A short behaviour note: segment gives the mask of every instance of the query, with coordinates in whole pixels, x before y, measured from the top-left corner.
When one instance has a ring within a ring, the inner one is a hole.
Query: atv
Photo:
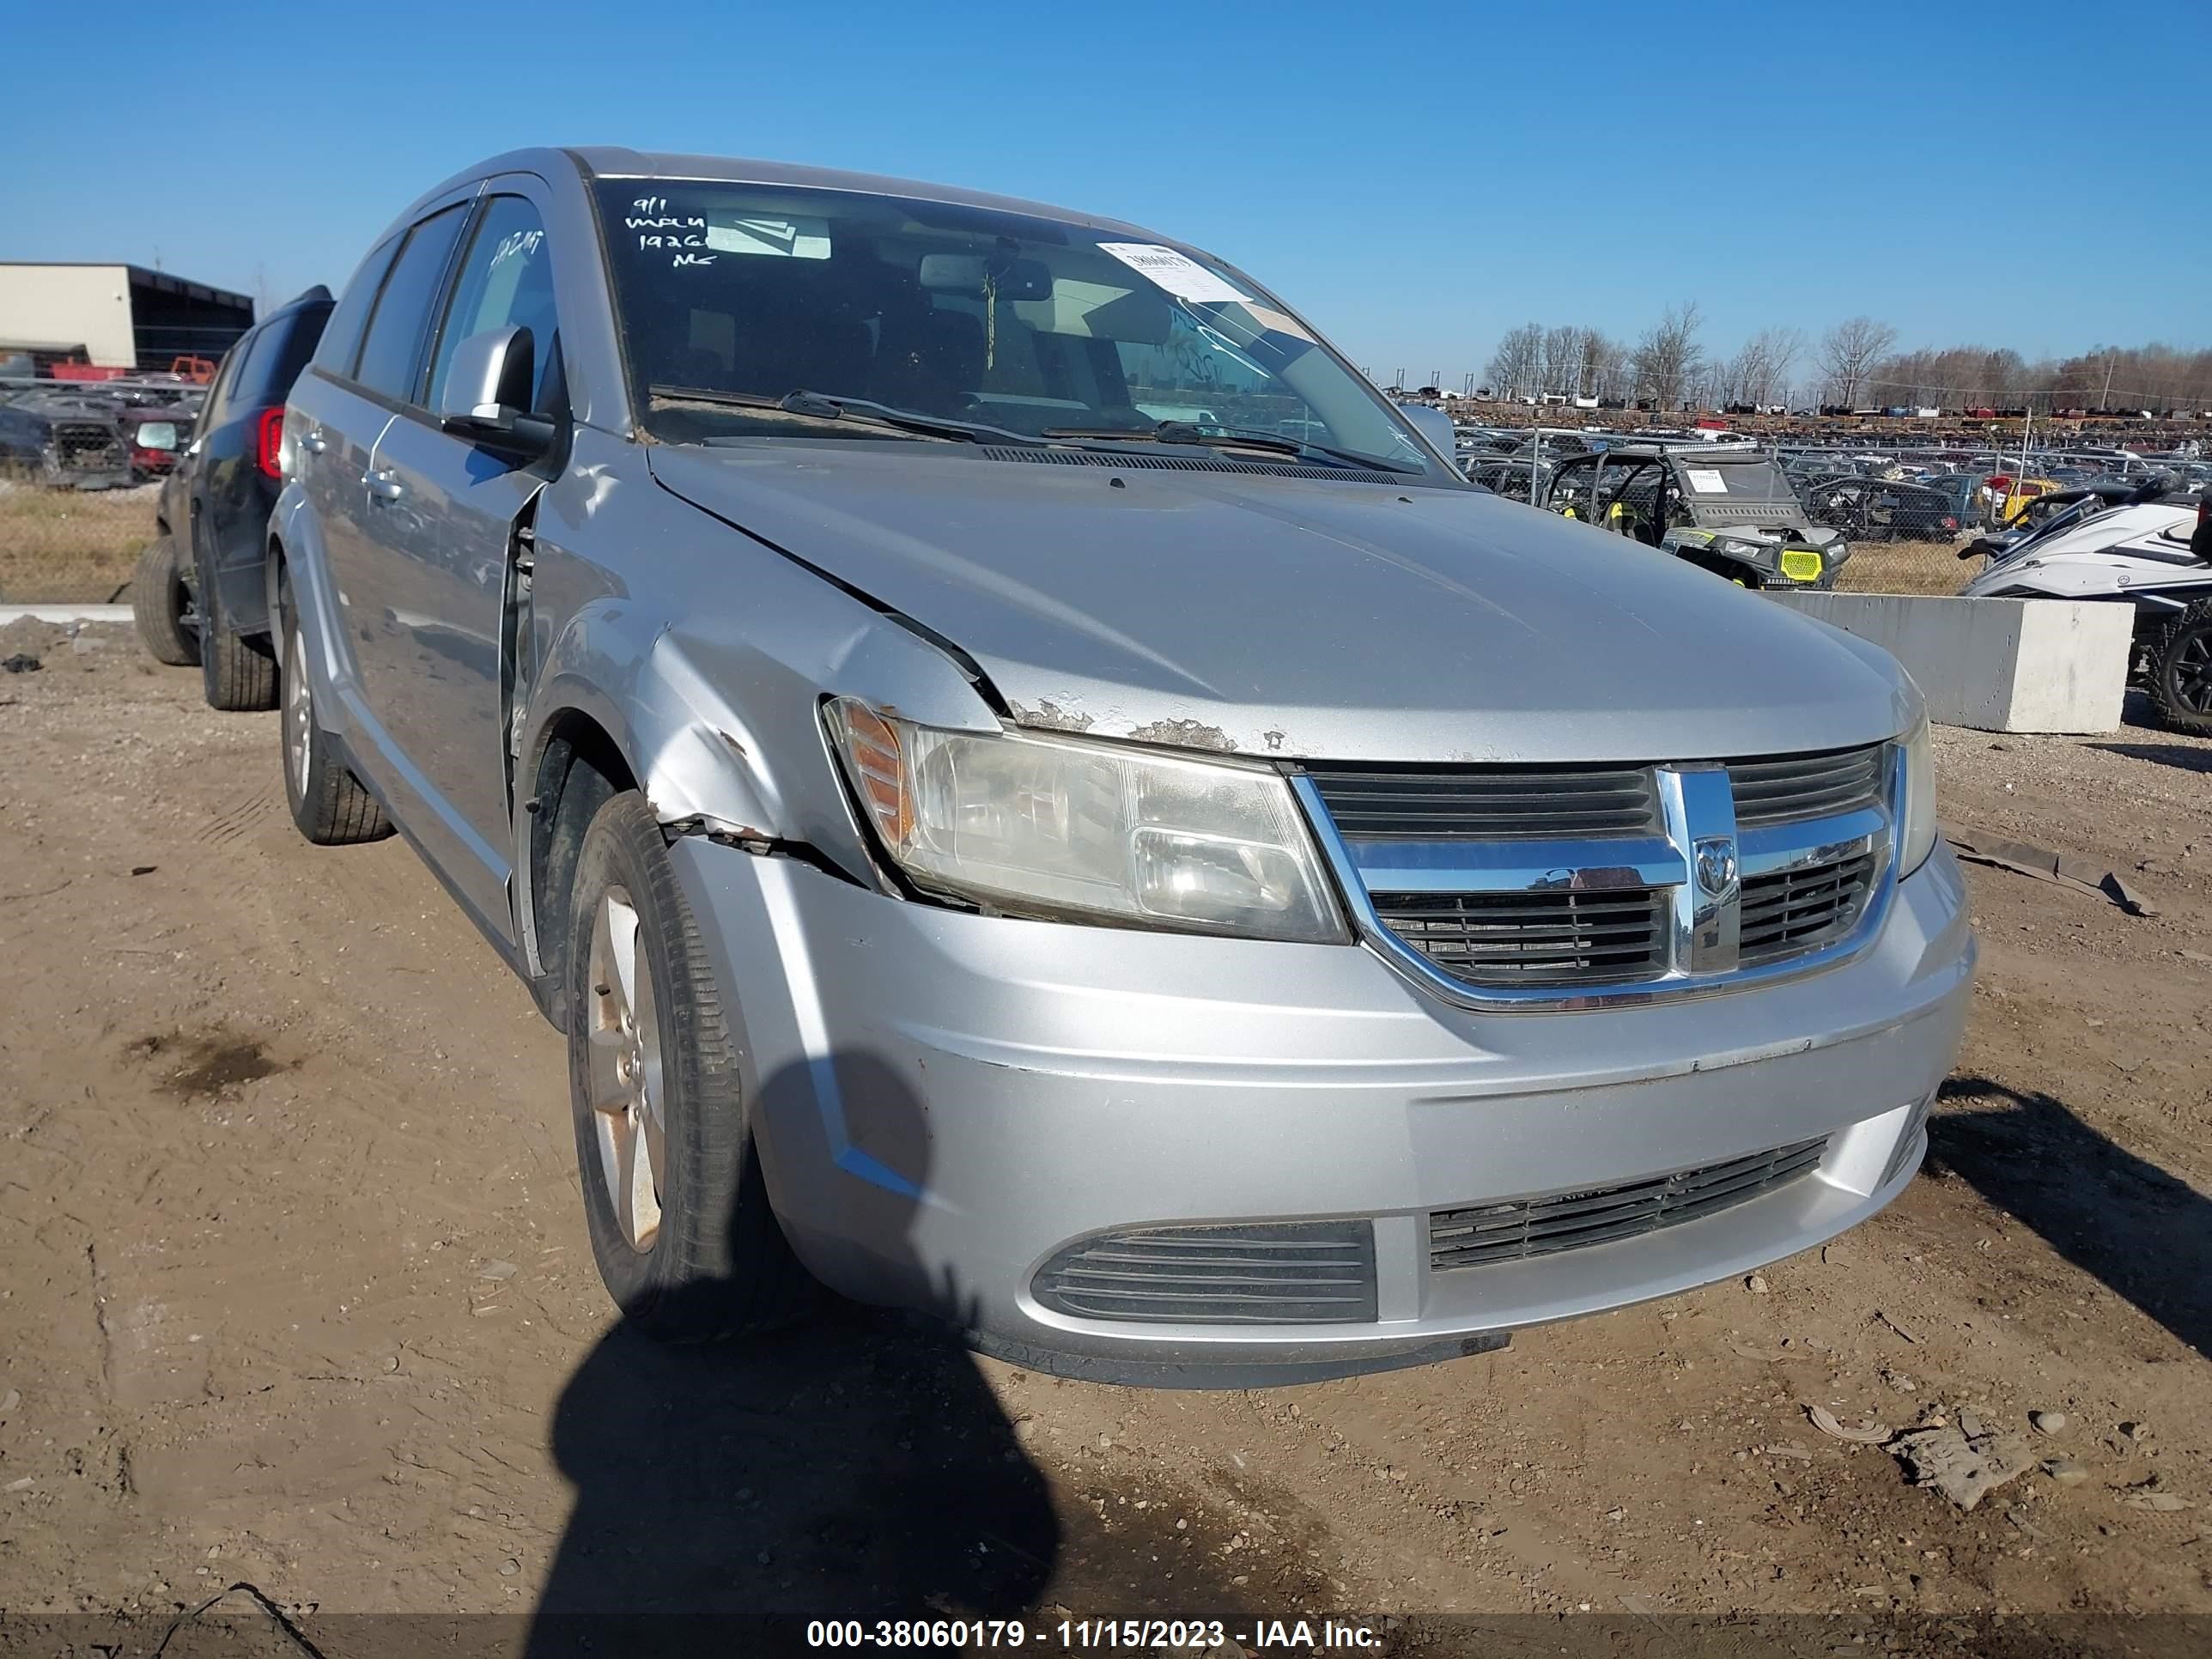
[[[2174,731],[2212,736],[2212,497],[2172,494],[2172,477],[2161,473],[2123,491],[2085,490],[2022,534],[1976,539],[1960,556],[1985,556],[1990,562],[1960,590],[1961,597],[2053,598],[2130,604],[2135,611],[2129,684],[2146,690],[2159,721]]]
[[[1849,544],[1837,528],[1815,525],[1778,465],[1762,451],[1698,446],[1633,445],[1560,459],[1545,482],[1541,504],[1553,512],[1595,523],[1749,587],[1830,590],[1850,553]]]

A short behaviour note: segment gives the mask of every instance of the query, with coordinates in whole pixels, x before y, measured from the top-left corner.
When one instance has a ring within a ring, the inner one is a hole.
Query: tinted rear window
[[[319,368],[343,376],[350,376],[365,325],[380,285],[398,244],[395,236],[379,245],[365,258],[327,321],[313,359]]]
[[[318,305],[269,322],[254,333],[229,401],[264,405],[282,404],[313,352],[330,313],[329,307]]]
[[[255,396],[263,403],[282,403],[323,337],[323,324],[330,320],[330,305],[305,305],[293,314],[270,324],[264,333],[264,345],[258,345],[246,366],[246,396]]]
[[[424,341],[453,249],[465,218],[464,204],[456,204],[422,221],[410,232],[384,284],[365,337],[355,377],[364,387],[402,401],[414,402],[420,377]]]

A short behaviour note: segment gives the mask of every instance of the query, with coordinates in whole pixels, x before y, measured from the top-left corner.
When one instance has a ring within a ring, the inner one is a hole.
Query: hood
[[[1846,746],[1893,736],[1911,723],[1917,701],[1900,670],[1880,651],[1638,544],[1479,491],[1239,474],[1011,463],[958,448],[852,444],[652,447],[651,467],[663,487],[951,641],[974,659],[1023,725],[1270,757],[1412,761],[1586,761],[1715,758]]]

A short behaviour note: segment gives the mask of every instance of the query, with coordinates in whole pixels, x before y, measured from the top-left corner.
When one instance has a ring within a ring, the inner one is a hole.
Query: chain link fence
[[[161,482],[191,441],[205,391],[190,371],[86,380],[42,374],[0,378],[0,604],[113,602],[126,598],[137,557],[154,538]]]

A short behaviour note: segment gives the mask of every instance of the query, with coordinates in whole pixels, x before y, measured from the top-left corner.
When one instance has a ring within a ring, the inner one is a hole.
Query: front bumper
[[[1061,1371],[1118,1380],[1234,1387],[1376,1369],[1494,1346],[1499,1332],[1666,1295],[1791,1255],[1871,1216],[1908,1182],[1924,1145],[1920,1111],[1952,1064],[1966,1012],[1973,956],[1960,875],[1947,848],[1899,887],[1875,942],[1838,968],[1755,990],[1648,1006],[1543,1013],[1474,1013],[1418,992],[1366,947],[1277,945],[982,917],[881,897],[792,860],[757,856],[690,836],[670,849],[740,1027],[752,1113],[771,1197],[795,1249],[825,1284],[860,1300],[928,1310],[958,1322],[981,1346]],[[1375,1317],[1342,1324],[1143,1322],[1075,1317],[1038,1299],[1036,1275],[1069,1242],[1109,1230],[1340,1218],[1372,1221]],[[1828,1145],[1814,1172],[1717,1213],[1622,1241],[1475,1267],[1431,1266],[1430,1212],[1624,1183],[1826,1136]]]

